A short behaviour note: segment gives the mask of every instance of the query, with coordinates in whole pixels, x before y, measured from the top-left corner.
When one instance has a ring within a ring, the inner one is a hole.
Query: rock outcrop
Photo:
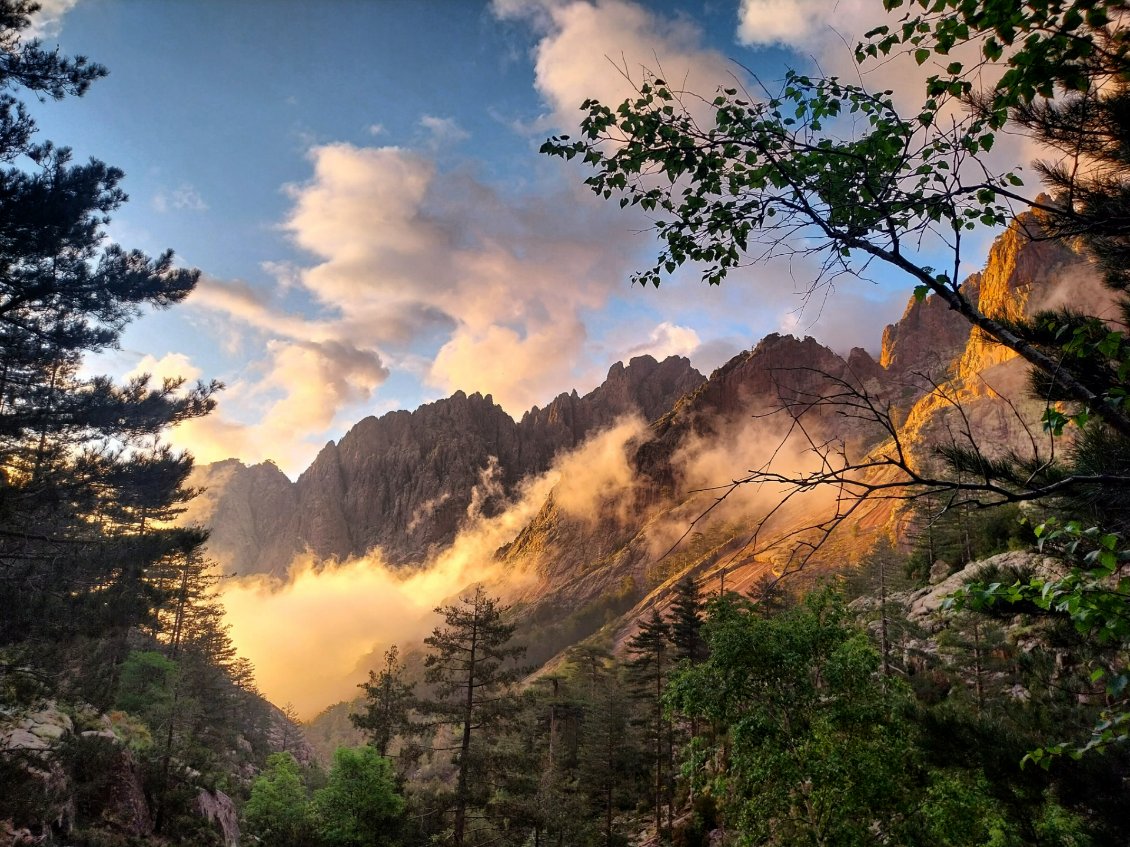
[[[197,811],[221,836],[224,847],[239,847],[240,841],[239,814],[235,804],[231,797],[219,790],[208,790],[202,789],[197,796],[196,805]]]

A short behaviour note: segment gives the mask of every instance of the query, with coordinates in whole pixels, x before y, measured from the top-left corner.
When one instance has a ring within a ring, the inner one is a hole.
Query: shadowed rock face
[[[585,396],[561,394],[544,408],[534,407],[517,423],[487,395],[458,393],[410,412],[400,411],[359,421],[337,444],[328,443],[294,484],[271,463],[247,467],[233,459],[199,468],[193,484],[209,489],[190,517],[212,528],[209,550],[230,572],[282,574],[295,555],[307,549],[322,559],[362,555],[378,545],[388,561],[396,564],[422,560],[430,550],[451,543],[473,504],[486,515],[496,513],[521,480],[547,470],[556,454],[579,445],[588,435],[629,413],[653,420],[705,380],[684,357],[671,357],[662,362],[645,355],[612,366],[604,383]]]

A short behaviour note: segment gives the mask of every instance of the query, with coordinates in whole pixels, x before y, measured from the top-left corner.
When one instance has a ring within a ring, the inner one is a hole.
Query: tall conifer
[[[488,735],[499,730],[505,720],[518,707],[513,688],[523,671],[513,663],[526,649],[509,644],[515,628],[503,620],[508,607],[499,606],[496,598],[488,597],[481,585],[455,605],[437,608],[445,623],[424,640],[428,648],[425,679],[432,687],[432,698],[420,704],[421,710],[432,717],[436,724],[453,726],[458,734],[453,760],[457,770],[454,810],[453,841],[455,847],[463,847],[467,827],[467,811],[476,798],[484,802],[488,798],[473,790],[487,785],[486,775],[478,771],[479,760],[472,744],[479,735]]]

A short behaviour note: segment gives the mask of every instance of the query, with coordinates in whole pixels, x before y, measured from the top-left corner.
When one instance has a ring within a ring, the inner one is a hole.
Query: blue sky
[[[126,246],[157,252],[171,246],[183,263],[202,269],[204,282],[186,304],[135,323],[117,350],[93,364],[117,375],[146,371],[226,382],[216,415],[185,426],[173,439],[206,462],[232,455],[250,462],[272,458],[294,477],[322,446],[364,416],[416,405],[461,390],[491,393],[514,417],[565,390],[594,388],[612,362],[640,353],[684,354],[706,372],[771,331],[813,334],[839,351],[858,344],[877,352],[882,326],[900,315],[909,291],[903,282],[841,282],[825,308],[796,309],[814,271],[802,262],[747,269],[719,289],[708,289],[689,271],[657,291],[630,287],[629,277],[656,249],[646,223],[590,196],[582,186],[583,170],[536,153],[547,135],[572,129],[580,102],[590,95],[616,102],[628,92],[619,67],[635,77],[646,64],[707,93],[731,78],[737,62],[775,80],[787,65],[851,66],[844,45],[873,23],[877,3],[869,0],[692,0],[642,4],[619,0],[329,0],[319,3],[284,0],[51,0],[55,19],[43,32],[66,53],[85,53],[111,70],[83,99],[35,105],[42,136],[123,168],[131,201],[115,215],[108,233]]]

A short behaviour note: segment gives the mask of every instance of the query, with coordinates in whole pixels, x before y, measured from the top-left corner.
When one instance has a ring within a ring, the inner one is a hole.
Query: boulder
[[[0,736],[0,749],[9,750],[20,750],[39,751],[46,750],[49,746],[48,742],[43,738],[25,729],[17,727],[8,731]]]
[[[222,835],[224,847],[239,847],[240,835],[238,811],[233,800],[222,791],[210,791],[202,789],[197,797],[197,810]]]
[[[968,583],[976,581],[985,573],[1004,571],[1030,572],[1037,577],[1047,579],[1054,578],[1062,573],[1062,564],[1051,557],[1025,551],[1009,551],[983,560],[971,563],[937,583],[905,595],[900,598],[908,606],[908,620],[924,625],[943,608],[948,598]]]
[[[931,567],[929,574],[929,583],[932,585],[938,584],[947,578],[952,573],[952,568],[950,564],[941,560],[937,560]]]

